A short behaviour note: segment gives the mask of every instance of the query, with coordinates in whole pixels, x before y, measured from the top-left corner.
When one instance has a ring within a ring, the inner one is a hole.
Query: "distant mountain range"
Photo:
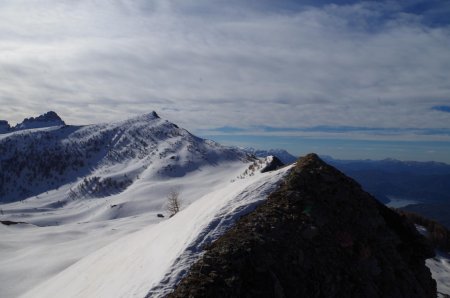
[[[337,160],[325,155],[324,160],[337,168],[360,183],[364,189],[373,195],[382,202],[387,203],[398,201],[400,204],[398,208],[420,214],[437,221],[450,229],[450,165],[438,162],[429,162],[401,161],[392,159],[378,160]]]
[[[386,203],[390,201],[390,197],[413,200],[430,203],[446,202],[450,202],[450,165],[444,163],[432,162],[401,161],[392,159],[378,160],[339,160],[324,156],[324,160],[356,180],[363,186],[365,190],[371,193],[381,201]]]

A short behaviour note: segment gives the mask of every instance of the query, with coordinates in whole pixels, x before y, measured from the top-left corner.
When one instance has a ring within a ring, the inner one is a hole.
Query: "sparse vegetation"
[[[172,190],[169,194],[167,198],[167,210],[170,214],[170,217],[174,216],[175,214],[179,212],[181,207],[181,203],[180,196],[178,191]]]
[[[128,186],[132,184],[132,180],[125,175],[121,178],[110,178],[112,177],[102,178],[97,176],[85,177],[81,183],[74,190],[70,188],[69,194],[69,198],[73,199],[81,197],[102,197],[121,192],[121,191],[125,190]]]

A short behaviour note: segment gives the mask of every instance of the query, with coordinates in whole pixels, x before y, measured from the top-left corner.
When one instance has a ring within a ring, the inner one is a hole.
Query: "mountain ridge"
[[[227,232],[209,247],[202,259],[193,266],[188,274],[168,297],[436,297],[436,284],[425,264],[425,259],[434,256],[432,248],[418,233],[413,225],[405,221],[393,211],[385,207],[361,189],[357,183],[323,162],[313,153],[299,160],[279,190],[271,194],[268,199],[253,212],[242,218]]]
[[[201,139],[172,123],[159,117],[155,111],[124,120],[111,123],[76,126],[65,125],[52,127],[46,130],[34,129],[20,130],[3,136],[0,140],[0,161],[2,169],[0,176],[0,201],[17,201],[74,182],[83,178],[87,178],[70,189],[68,197],[72,198],[89,194],[96,196],[109,195],[102,190],[113,187],[115,192],[120,192],[133,183],[139,175],[149,171],[156,175],[173,177],[195,170],[202,164],[214,164],[224,160],[245,160],[251,158],[246,153],[237,149],[229,148],[208,140]],[[120,176],[113,173],[117,169],[108,174],[108,169],[122,165],[133,164],[134,169],[128,170]],[[102,178],[109,179],[101,184]]]
[[[4,134],[23,130],[41,128],[45,128],[57,126],[62,126],[67,125],[55,111],[49,111],[45,113],[36,117],[32,117],[26,118],[20,123],[12,127],[10,125],[6,120],[0,120],[0,134]]]

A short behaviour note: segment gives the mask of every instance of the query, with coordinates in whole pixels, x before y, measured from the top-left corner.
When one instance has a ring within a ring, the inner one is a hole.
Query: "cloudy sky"
[[[38,115],[49,110],[55,110],[67,123],[82,124],[112,121],[155,110],[163,117],[199,135],[230,144],[264,148],[283,147],[298,155],[311,151],[342,158],[380,158],[391,157],[403,159],[450,161],[450,2],[446,0],[350,1],[232,0],[0,0],[0,118],[14,124],[26,117]]]

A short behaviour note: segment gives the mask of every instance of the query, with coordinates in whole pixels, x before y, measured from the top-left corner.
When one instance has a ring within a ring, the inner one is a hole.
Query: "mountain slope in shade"
[[[436,285],[424,261],[434,255],[432,248],[416,230],[414,226],[364,192],[357,183],[323,162],[316,155],[312,154],[299,160],[281,188],[269,196],[268,200],[247,216],[238,221],[236,225],[210,246],[202,259],[192,267],[189,274],[169,297],[436,297]]]
[[[436,221],[443,225],[448,229],[450,229],[450,202],[445,203],[417,204],[413,204],[400,208],[403,210],[417,213],[425,217]]]

